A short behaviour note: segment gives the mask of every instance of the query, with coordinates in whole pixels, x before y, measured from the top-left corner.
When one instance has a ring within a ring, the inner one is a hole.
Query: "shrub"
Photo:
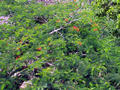
[[[120,35],[120,29],[119,31],[120,27],[120,23],[119,25],[120,19],[119,20],[120,6],[120,1],[118,0],[110,0],[112,1],[106,0],[97,0],[93,2],[93,7],[95,11],[96,9],[96,15],[100,17],[107,16],[111,21],[111,18],[114,22],[115,23],[117,24],[115,26],[117,27],[113,29],[112,32],[114,36],[119,37]]]
[[[0,65],[0,86],[1,90],[8,90],[12,89],[15,90],[20,89],[21,84],[25,81],[31,80],[33,84],[25,89],[46,89],[50,90],[69,89],[83,89],[87,90],[91,89],[96,90],[96,89],[103,90],[110,89],[115,90],[115,88],[120,88],[119,85],[119,59],[120,59],[119,54],[120,47],[116,46],[115,39],[111,33],[114,23],[110,23],[106,16],[100,18],[96,16],[94,11],[89,8],[84,8],[80,6],[82,5],[75,2],[67,3],[63,4],[57,3],[59,4],[53,5],[43,6],[43,4],[34,2],[29,4],[21,2],[14,2],[13,4],[9,4],[9,7],[3,7],[2,9],[6,8],[5,15],[11,14],[10,23],[1,25],[0,28],[1,37],[0,38],[0,53],[1,51],[0,60],[1,58]],[[7,5],[5,1],[3,3]]]

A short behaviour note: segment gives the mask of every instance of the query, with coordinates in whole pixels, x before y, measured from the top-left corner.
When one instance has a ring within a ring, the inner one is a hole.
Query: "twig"
[[[75,19],[69,22],[68,24],[70,24],[81,19],[82,18],[77,18],[79,19]]]
[[[49,33],[50,34],[52,34],[59,31],[60,30],[64,28],[64,27],[61,26],[60,28],[56,29]]]
[[[61,30],[67,26],[61,26],[60,28],[56,29],[53,30],[53,31],[49,33],[50,35]],[[77,18],[79,19],[75,19],[67,23],[66,25],[68,25],[72,23],[81,19],[82,18]]]
[[[63,37],[62,33],[58,32],[63,39],[65,40],[64,35]]]

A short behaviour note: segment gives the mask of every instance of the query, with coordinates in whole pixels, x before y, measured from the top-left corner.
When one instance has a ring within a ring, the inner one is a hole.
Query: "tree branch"
[[[51,32],[49,33],[50,35],[61,30],[67,26],[68,25],[72,23],[81,19],[82,18],[77,18],[79,19],[75,19],[67,23],[66,26],[61,26],[60,28],[56,29],[55,29]]]

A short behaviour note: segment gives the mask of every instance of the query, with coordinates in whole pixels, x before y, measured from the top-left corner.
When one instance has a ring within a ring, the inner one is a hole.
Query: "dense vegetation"
[[[23,90],[20,86],[26,81],[30,81],[33,83],[27,85],[30,87],[26,87],[24,90],[115,90],[120,89],[120,5],[119,0],[115,0],[111,1],[107,0],[97,0],[92,2],[91,5],[83,3],[86,0],[82,0],[78,2],[75,0],[72,2],[62,4],[58,3],[51,5],[44,6],[44,3],[37,3],[33,0],[30,3],[26,0],[0,0],[0,16],[9,16],[9,22],[0,25],[0,90],[19,90],[19,89]]]

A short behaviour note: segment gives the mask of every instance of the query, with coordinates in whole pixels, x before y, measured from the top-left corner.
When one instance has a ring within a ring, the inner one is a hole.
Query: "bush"
[[[107,16],[111,21],[111,19],[115,21],[113,22],[117,24],[115,26],[117,27],[112,30],[113,35],[117,37],[117,38],[120,37],[120,20],[119,15],[120,17],[119,13],[120,15],[120,1],[118,0],[110,0],[112,1],[106,0],[95,0],[97,1],[93,2],[93,9],[96,10],[96,15],[100,17]]]
[[[119,75],[120,74],[119,61],[120,60],[119,53],[120,47],[116,45],[115,38],[111,33],[114,23],[110,23],[113,21],[109,21],[107,17],[97,17],[95,12],[90,8],[86,8],[81,7],[81,5],[74,2],[62,4],[59,3],[55,5],[51,5],[45,6],[40,3],[30,2],[32,3],[15,2],[11,4],[11,2],[7,8],[8,3],[4,2],[5,6],[1,9],[5,8],[4,15],[12,14],[10,19],[9,24],[4,24],[0,26],[0,31],[1,35],[0,40],[0,54],[1,52],[0,59],[1,59],[0,64],[0,86],[1,90],[12,90],[10,89],[16,90],[20,89],[21,84],[25,81],[31,80],[33,84],[25,89],[46,89],[50,90],[69,89],[78,90],[82,89],[89,90],[103,90],[110,89],[115,90],[115,88],[120,88]]]

